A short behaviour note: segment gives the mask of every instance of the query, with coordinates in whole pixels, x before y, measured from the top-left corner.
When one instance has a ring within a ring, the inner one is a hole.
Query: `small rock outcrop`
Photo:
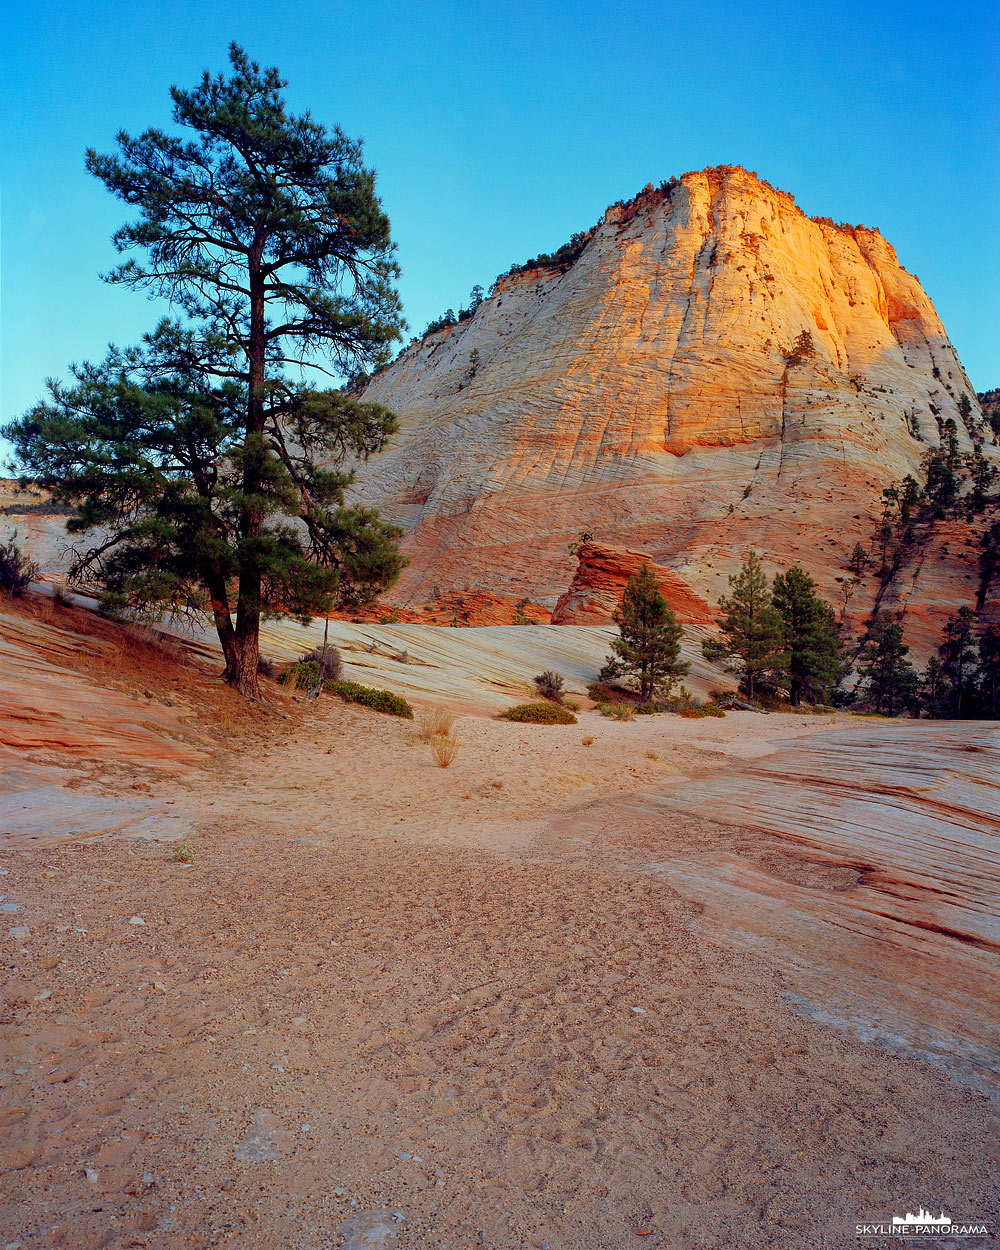
[[[629,579],[645,564],[651,564],[661,594],[682,624],[711,625],[715,615],[709,603],[698,595],[674,572],[654,563],[642,552],[585,542],[578,550],[578,569],[569,588],[556,603],[551,620],[552,624],[601,624],[609,621],[620,603]]]

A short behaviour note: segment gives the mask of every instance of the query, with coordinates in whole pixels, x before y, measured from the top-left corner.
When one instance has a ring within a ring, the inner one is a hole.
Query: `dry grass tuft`
[[[421,741],[430,742],[437,736],[447,736],[451,735],[455,720],[455,715],[443,709],[438,709],[431,713],[424,714],[419,720],[417,732]]]
[[[582,739],[582,745],[586,746],[590,746],[595,742],[595,738],[592,736],[587,736]]]
[[[459,750],[459,741],[457,737],[451,734],[436,734],[430,740],[431,753],[436,762],[443,768],[448,767],[455,759]]]
[[[602,716],[622,721],[634,721],[636,714],[634,706],[628,703],[596,703],[595,708]]]

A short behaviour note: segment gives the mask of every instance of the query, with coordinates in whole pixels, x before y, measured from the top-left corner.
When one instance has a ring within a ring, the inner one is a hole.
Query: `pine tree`
[[[656,695],[667,698],[677,681],[687,673],[690,664],[680,660],[680,646],[683,630],[660,593],[655,576],[649,564],[644,563],[629,580],[622,601],[613,617],[621,635],[610,644],[614,653],[600,673],[601,681],[622,677],[638,682],[640,700],[645,703]]]
[[[782,620],[784,629],[784,647],[787,654],[786,680],[792,705],[797,706],[803,698],[815,703],[825,690],[834,685],[844,676],[846,670],[841,658],[841,647],[838,627],[833,609],[818,597],[813,579],[796,565],[783,574],[776,575],[773,585],[773,602]]]
[[[783,621],[775,607],[760,560],[755,552],[750,551],[738,574],[729,576],[731,595],[720,597],[717,623],[722,635],[721,639],[708,639],[703,644],[703,655],[712,662],[720,663],[739,675],[740,684],[749,699],[753,699],[762,683],[776,683],[787,667],[788,659],[785,647]]]
[[[1000,715],[1000,627],[992,625],[980,636],[978,648],[978,692],[982,714],[989,719],[998,719]]]
[[[920,706],[932,718],[940,717],[950,701],[951,688],[940,662],[936,655],[929,658],[920,683],[919,692]]]
[[[981,612],[1000,566],[1000,521],[995,521],[980,536],[980,554],[979,558],[980,580],[976,602],[976,611]]]
[[[916,671],[906,657],[910,648],[904,643],[902,626],[889,612],[879,611],[868,622],[865,642],[860,654],[858,691],[862,698],[870,702],[876,712],[894,716],[911,706],[916,692],[918,679]]]
[[[974,634],[975,614],[969,606],[963,606],[945,625],[944,636],[939,648],[942,671],[950,684],[951,696],[949,703],[951,715],[960,718],[968,711],[967,705],[970,688],[974,678],[976,657]]]
[[[321,383],[384,363],[402,327],[393,242],[359,143],[286,110],[278,70],[262,70],[233,44],[231,77],[205,75],[194,90],[171,89],[174,122],[186,137],[149,129],[136,138],[121,132],[117,155],[87,154],[87,167],[112,193],[139,212],[113,236],[118,252],[134,254],[106,278],[169,300],[177,315],[163,320],[135,349],[112,349],[104,363],[74,368],[74,385],[50,384],[51,397],[5,429],[24,470],[81,509],[68,528],[99,536],[74,562],[72,575],[100,586],[109,607],[205,611],[214,621],[225,657],[227,681],[249,697],[256,698],[260,616],[287,613],[306,619],[340,602],[368,599],[394,580],[404,563],[395,545],[400,533],[371,510],[344,506],[350,461],[378,452],[396,427],[394,415],[378,405],[358,403]],[[302,382],[304,368],[321,384]]]
[[[868,552],[864,546],[860,543],[856,543],[854,547],[848,563],[848,568],[857,579],[862,577],[869,563],[869,557]]]

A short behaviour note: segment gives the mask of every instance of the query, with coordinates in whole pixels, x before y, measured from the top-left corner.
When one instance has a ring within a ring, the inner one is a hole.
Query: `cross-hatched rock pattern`
[[[570,545],[583,531],[602,544],[644,552],[713,602],[750,545],[776,568],[802,563],[832,599],[855,542],[870,540],[882,487],[914,472],[949,418],[955,419],[963,451],[982,433],[989,456],[996,454],[965,371],[927,294],[877,230],[810,219],[785,195],[739,167],[700,171],[609,209],[573,265],[526,271],[504,278],[471,318],[415,342],[369,384],[364,396],[394,408],[403,428],[388,450],[360,469],[356,494],[404,526],[411,563],[398,589],[400,602],[416,603],[434,587],[527,594],[553,607],[576,572]],[[928,596],[944,614],[970,598],[964,570],[936,582]],[[962,420],[961,396],[968,395],[972,414]]]

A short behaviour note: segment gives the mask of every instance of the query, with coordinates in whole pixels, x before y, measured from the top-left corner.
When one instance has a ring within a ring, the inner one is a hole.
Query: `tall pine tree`
[[[913,705],[918,682],[917,672],[906,658],[910,648],[904,643],[902,626],[889,612],[879,611],[868,622],[865,642],[860,654],[858,691],[863,700],[869,701],[876,712],[893,716]]]
[[[1000,627],[992,625],[980,637],[978,647],[978,693],[982,715],[989,719],[998,719],[1000,715]]]
[[[720,663],[738,675],[741,688],[752,701],[762,684],[776,685],[787,668],[788,662],[782,618],[775,607],[759,557],[752,549],[739,572],[729,577],[731,595],[720,597],[718,623],[721,639],[707,639],[703,644],[703,653],[710,662]]]
[[[639,699],[644,703],[655,696],[668,696],[676,682],[687,673],[690,664],[680,660],[680,646],[683,630],[661,595],[651,566],[644,563],[629,580],[622,601],[613,616],[621,635],[610,644],[614,653],[600,673],[601,680],[613,680],[621,677],[638,684]]]
[[[835,685],[844,676],[846,669],[842,661],[839,631],[833,609],[818,597],[814,580],[796,565],[785,573],[776,575],[773,584],[773,602],[783,622],[784,646],[787,656],[785,679],[792,705],[796,706],[804,699],[808,702],[816,702],[825,690]]]
[[[975,614],[969,606],[963,606],[945,625],[944,636],[939,648],[942,672],[950,684],[949,712],[953,717],[960,718],[969,713],[969,695],[973,693],[976,662],[975,633]]]
[[[395,544],[400,533],[368,509],[345,506],[350,462],[379,451],[396,427],[394,415],[377,405],[351,401],[327,382],[384,362],[402,327],[394,246],[360,143],[287,111],[278,70],[262,69],[233,44],[230,77],[205,75],[194,90],[171,89],[176,135],[153,128],[136,137],[120,133],[118,154],[87,153],[87,168],[117,197],[138,211],[113,237],[119,252],[133,254],[106,279],[169,300],[173,313],[134,349],[112,351],[102,364],[76,367],[74,385],[50,384],[51,398],[5,429],[24,471],[81,509],[69,528],[97,538],[78,553],[72,575],[100,586],[109,605],[206,611],[219,633],[229,684],[256,698],[260,618],[265,614],[310,615],[372,595],[395,579],[403,563]]]

